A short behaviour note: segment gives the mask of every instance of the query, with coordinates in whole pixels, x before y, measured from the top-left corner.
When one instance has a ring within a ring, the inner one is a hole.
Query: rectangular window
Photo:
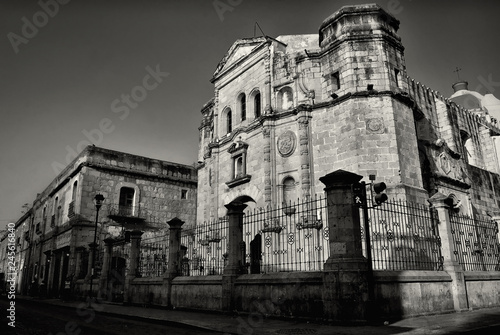
[[[340,89],[340,80],[339,73],[338,71],[331,74],[331,78],[332,92],[336,91]]]
[[[395,78],[395,82],[397,87],[400,87],[400,71],[397,69],[394,70]]]
[[[188,191],[189,190],[183,189],[181,191],[181,199],[187,199]]]

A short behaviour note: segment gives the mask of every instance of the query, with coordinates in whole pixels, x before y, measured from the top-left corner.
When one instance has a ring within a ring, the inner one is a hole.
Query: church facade
[[[375,175],[376,182],[386,182],[389,199],[400,199],[427,204],[427,199],[438,191],[448,196],[455,209],[465,214],[488,214],[499,210],[500,183],[498,155],[500,130],[488,109],[480,106],[473,110],[460,105],[457,97],[447,98],[414,80],[407,74],[402,41],[398,35],[399,21],[377,5],[345,6],[323,21],[318,34],[272,37],[264,36],[237,40],[219,63],[211,81],[214,86],[214,97],[203,106],[199,148],[197,222],[216,220],[225,214],[225,204],[242,197],[255,201],[257,207],[276,207],[297,199],[307,199],[324,191],[319,178],[333,171],[341,169],[362,175],[367,183],[370,175]],[[458,83],[454,90],[461,96],[464,88]]]

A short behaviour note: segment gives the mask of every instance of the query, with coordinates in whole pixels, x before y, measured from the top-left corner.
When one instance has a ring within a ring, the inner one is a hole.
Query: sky
[[[236,39],[261,35],[254,22],[269,36],[317,33],[323,20],[344,5],[370,3],[370,1],[342,0],[141,0],[42,0],[36,1],[0,0],[0,228],[21,218],[24,203],[30,205],[57,175],[60,167],[68,164],[90,141],[97,146],[158,159],[190,165],[197,161],[198,130],[201,120],[201,108],[213,95],[213,86],[210,81],[218,63]],[[404,46],[407,71],[411,77],[447,97],[453,93],[451,86],[457,79],[456,67],[460,68],[459,77],[468,81],[471,89],[500,96],[500,70],[498,65],[500,22],[500,2],[496,0],[471,1],[455,0],[432,1],[422,0],[379,0],[378,4],[401,21],[399,33]]]

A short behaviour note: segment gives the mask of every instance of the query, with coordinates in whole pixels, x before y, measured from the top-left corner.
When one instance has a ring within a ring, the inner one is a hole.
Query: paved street
[[[105,315],[86,309],[85,305],[75,308],[70,308],[62,306],[44,304],[36,301],[16,300],[16,328],[8,327],[6,319],[2,317],[2,322],[0,329],[0,334],[33,335],[81,335],[90,334],[94,335],[115,334],[125,335],[130,334],[139,334],[143,333],[148,335],[171,334],[175,335],[192,334],[196,335],[207,334],[220,334],[220,333],[208,331],[201,331],[193,327],[186,326],[182,328],[167,324],[166,322],[150,321],[148,322],[137,320],[131,317],[120,317]],[[4,312],[8,307],[8,301],[4,299],[0,299],[0,307]]]
[[[385,325],[381,323],[345,326],[320,324],[306,321],[265,318],[261,318],[257,315],[230,315],[219,313],[171,310],[112,304],[93,305],[96,313],[85,308],[85,304],[79,301],[66,302],[58,299],[47,299],[41,300],[23,296],[17,296],[16,305],[16,331],[7,326],[8,319],[4,316],[9,303],[3,296],[0,300],[0,308],[3,312],[0,327],[0,334],[41,335],[130,334],[196,334],[204,334],[273,335],[277,334],[354,335],[366,334],[375,335],[392,335],[399,334],[426,335],[430,334],[437,335],[465,334],[472,335],[496,333],[500,330],[500,307],[493,308],[409,318],[391,322]]]

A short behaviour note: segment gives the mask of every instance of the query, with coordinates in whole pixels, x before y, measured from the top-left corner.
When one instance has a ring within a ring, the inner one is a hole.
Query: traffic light
[[[353,197],[353,201],[356,206],[361,207],[365,206],[366,202],[366,198],[365,191],[366,191],[364,183],[353,183],[352,186]]]
[[[388,200],[388,197],[386,193],[383,193],[384,191],[387,187],[385,183],[384,182],[380,182],[378,183],[374,183],[372,187],[373,187],[373,191],[377,194],[373,197],[374,202],[378,205],[382,204],[383,203]]]

